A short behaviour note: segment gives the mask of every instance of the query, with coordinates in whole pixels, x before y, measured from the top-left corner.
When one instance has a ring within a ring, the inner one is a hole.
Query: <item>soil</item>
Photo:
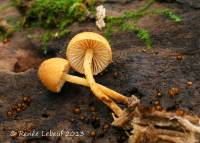
[[[128,138],[124,130],[110,126],[106,130],[102,128],[107,124],[110,125],[112,118],[110,110],[102,103],[92,95],[88,88],[83,87],[71,84],[65,84],[60,93],[56,94],[47,91],[41,84],[37,76],[37,68],[42,61],[47,58],[56,56],[65,58],[66,44],[76,34],[83,31],[92,31],[102,33],[96,29],[94,21],[88,21],[81,24],[75,24],[70,27],[72,32],[67,37],[50,42],[49,46],[50,54],[46,56],[43,55],[38,42],[27,38],[26,32],[17,33],[6,43],[0,43],[0,102],[0,142],[5,143],[13,141],[18,143],[23,141],[44,143],[49,142],[61,143],[65,142],[70,143],[126,143]],[[153,40],[153,49],[147,49],[142,41],[138,40],[135,34],[131,32],[120,32],[113,34],[111,41],[113,53],[113,61],[105,71],[96,77],[97,82],[107,86],[128,96],[135,95],[139,97],[143,106],[148,107],[153,107],[158,100],[162,108],[170,111],[183,110],[193,115],[200,115],[200,50],[200,10],[192,5],[194,3],[185,0],[185,2],[161,3],[154,4],[154,7],[167,7],[177,12],[183,19],[181,23],[174,23],[163,16],[145,16],[138,25],[149,30]],[[84,131],[84,136],[63,137],[47,137],[43,136],[10,138],[10,131],[41,131],[59,131],[63,129],[73,132],[72,130],[77,132]],[[116,15],[123,9],[132,9],[143,3],[144,1],[135,0],[135,1],[128,3],[111,2],[106,4],[110,15]],[[12,108],[17,104],[26,102],[26,108],[17,112]],[[30,98],[30,102],[23,101],[24,96]],[[80,113],[74,112],[75,108],[80,108]],[[176,88],[178,92],[173,94],[172,90]],[[75,75],[80,75],[74,71],[70,72]],[[96,111],[91,111],[91,107],[96,109]],[[96,131],[96,136],[92,132],[92,131]]]

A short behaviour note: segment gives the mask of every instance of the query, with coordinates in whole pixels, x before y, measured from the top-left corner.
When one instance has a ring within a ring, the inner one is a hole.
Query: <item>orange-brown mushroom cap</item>
[[[111,48],[107,40],[102,36],[96,33],[90,32],[83,32],[79,34],[78,34],[74,37],[72,39],[69,44],[67,48],[67,52],[66,53],[68,61],[69,59],[70,65],[70,66],[78,72],[84,74],[84,70],[83,66],[85,54],[86,50],[90,48],[93,49],[92,69],[94,75],[96,75],[105,69],[112,60],[112,53]]]
[[[62,77],[64,72],[68,73],[69,69],[69,62],[67,60],[60,58],[50,58],[52,59],[45,60],[40,66],[38,70],[38,74],[39,78],[44,86],[49,90],[53,92],[59,92],[66,81],[62,79]]]

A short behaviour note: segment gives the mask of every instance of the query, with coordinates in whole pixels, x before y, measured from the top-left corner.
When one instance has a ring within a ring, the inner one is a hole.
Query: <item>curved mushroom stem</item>
[[[127,101],[127,97],[117,92],[102,85],[97,83],[98,87],[108,96],[113,99],[119,102],[126,103]],[[89,87],[90,86],[87,80],[84,78],[79,77],[67,74],[63,74],[63,77],[62,78],[66,81],[68,82],[77,84]]]
[[[92,69],[92,65],[93,51],[92,49],[87,49],[85,54],[84,63],[84,69],[85,75],[89,85],[90,85],[90,87],[92,91],[95,95],[98,98],[102,101],[108,106],[109,106],[116,115],[119,116],[122,112],[121,108],[112,100],[105,95],[99,88],[93,77]]]

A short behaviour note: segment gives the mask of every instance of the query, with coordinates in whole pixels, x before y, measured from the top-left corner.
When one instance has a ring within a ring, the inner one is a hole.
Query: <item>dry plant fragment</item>
[[[106,16],[106,9],[102,6],[104,5],[100,5],[96,7],[96,25],[101,31],[103,27],[104,29],[105,25],[104,19]]]
[[[181,116],[177,116],[176,113],[163,111],[147,110],[145,110],[141,108],[137,98],[135,96],[135,101],[133,97],[131,101],[135,104],[129,104],[129,108],[119,117],[114,120],[112,124],[116,126],[127,128],[127,127],[132,128],[132,133],[129,138],[129,143],[199,143],[200,141],[200,129],[199,118],[195,116],[191,116],[186,114],[184,114]],[[136,103],[137,100],[137,104],[134,103]]]
[[[185,127],[187,129],[193,132],[195,132],[200,133],[200,126],[198,125],[196,125],[192,123],[188,120],[179,116],[175,116],[174,119],[177,119],[179,123]]]

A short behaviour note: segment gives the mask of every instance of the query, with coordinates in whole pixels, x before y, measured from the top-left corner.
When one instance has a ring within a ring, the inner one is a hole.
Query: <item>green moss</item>
[[[137,26],[137,23],[140,19],[142,17],[146,14],[146,12],[150,6],[154,3],[154,0],[149,0],[146,4],[138,9],[139,10],[133,11],[125,11],[122,15],[118,17],[114,17],[108,16],[106,19],[106,24],[107,22],[106,28],[104,34],[106,38],[110,40],[110,38],[111,34],[120,30],[121,31],[131,31],[135,33],[139,39],[143,40],[148,48],[151,48],[152,46],[152,41],[150,37],[150,35],[147,30],[144,29]]]
[[[152,41],[150,35],[148,31],[142,28],[137,28],[135,31],[136,35],[137,33],[138,38],[139,38],[144,41],[147,47],[148,48],[152,48]]]
[[[81,22],[85,20],[86,20],[88,14],[92,11],[94,10],[94,6],[96,2],[95,0],[14,0],[16,5],[23,15],[24,17],[21,21],[22,26],[27,28],[37,27],[41,27],[46,31],[44,35],[40,36],[44,46],[42,48],[44,51],[44,53],[47,53],[48,47],[48,41],[55,38],[59,38],[64,36],[68,34],[69,33],[68,28],[68,26],[74,22]],[[52,34],[55,29],[58,31],[56,36],[51,36],[54,34]]]
[[[42,49],[46,54],[48,50],[48,42],[53,39],[63,37],[69,33],[68,26],[74,22],[81,22],[87,19],[88,14],[95,15],[95,8],[96,0],[14,0],[15,4],[23,14],[23,18],[20,22],[21,28],[24,27],[28,28],[41,27],[46,31],[40,38],[43,43]],[[138,26],[137,24],[142,17],[149,14],[158,14],[163,15],[176,22],[180,22],[181,18],[168,9],[150,9],[151,5],[157,0],[148,0],[144,5],[133,11],[125,11],[121,16],[117,17],[112,17],[110,16],[106,17],[106,27],[104,33],[105,37],[110,41],[110,36],[114,33],[120,31],[131,31],[135,33],[139,39],[143,40],[147,47],[150,48],[152,47],[152,42],[149,31]],[[57,32],[55,36],[55,28]]]
[[[161,14],[167,17],[173,21],[176,22],[181,22],[182,20],[182,18],[174,13],[169,9],[156,9],[152,11],[157,14]]]
[[[152,48],[152,42],[150,34],[147,30],[137,26],[137,24],[142,17],[147,15],[150,14],[159,14],[164,15],[170,19],[175,22],[180,22],[181,20],[181,18],[168,9],[155,9],[151,10],[149,9],[151,5],[156,1],[154,0],[150,0],[141,7],[134,11],[125,11],[122,15],[118,17],[113,17],[109,16],[106,18],[106,22],[107,24],[104,33],[105,37],[111,42],[110,37],[112,34],[113,33],[119,31],[131,31],[135,33],[139,39],[143,40],[147,47],[148,48]]]
[[[86,9],[85,4],[84,6],[81,2],[81,0],[68,0],[70,1],[62,0],[35,0],[30,9],[26,12],[27,22],[31,21],[31,23],[36,23],[42,27],[47,29],[48,28],[61,28],[59,27],[64,25],[63,24],[66,26],[70,24],[76,19],[81,21],[83,19]],[[80,10],[80,12],[77,11]]]
[[[42,48],[44,54],[47,54],[48,50],[48,43],[49,41],[52,37],[50,32],[48,31],[44,33],[41,37],[43,43]]]
[[[57,38],[61,38],[67,35],[67,33],[68,35],[70,31],[68,29],[64,29],[66,30],[63,30],[55,32],[54,33],[48,30],[46,31],[45,32],[40,38],[42,42],[42,49],[44,54],[47,54],[48,52],[48,43],[49,41],[54,39]]]

